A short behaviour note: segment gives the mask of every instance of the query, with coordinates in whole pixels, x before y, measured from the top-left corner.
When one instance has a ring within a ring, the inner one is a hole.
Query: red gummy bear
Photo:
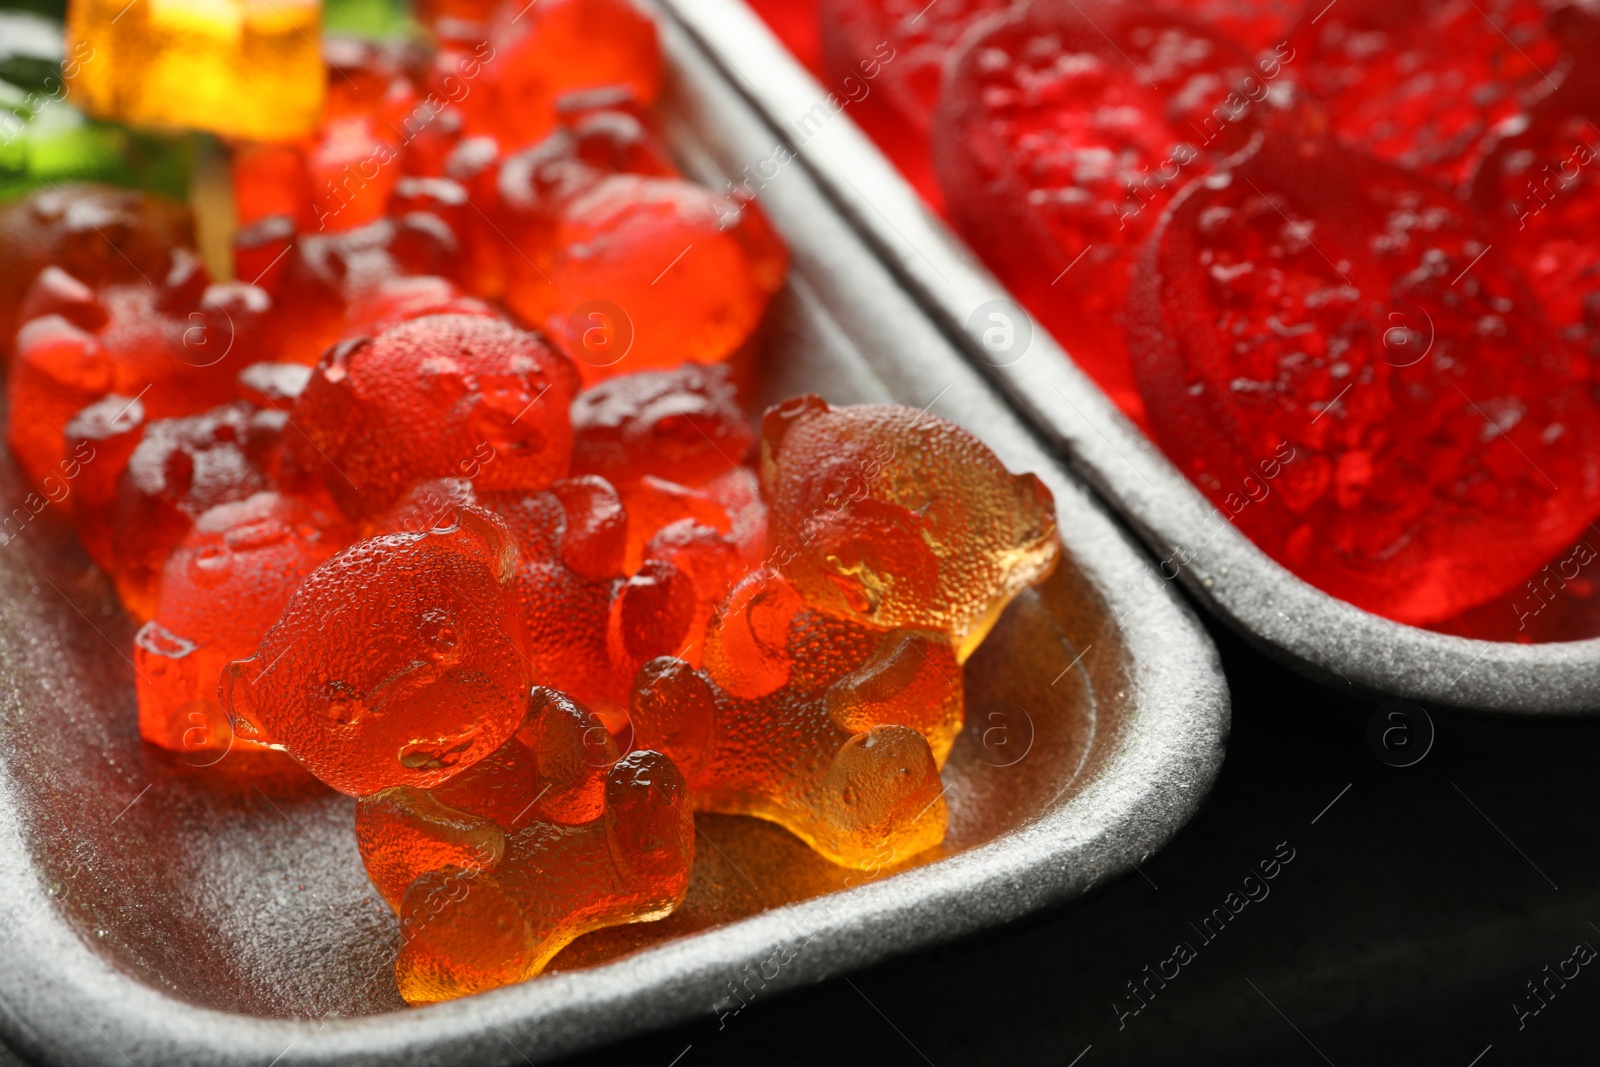
[[[53,265],[93,289],[115,284],[142,284],[167,272],[173,248],[188,248],[194,245],[193,222],[188,207],[153,194],[89,183],[62,182],[0,207],[0,247],[7,251],[0,259],[0,365],[9,362],[22,304],[38,273]]]
[[[620,489],[651,475],[683,486],[697,487],[744,462],[754,438],[727,367],[686,363],[669,370],[641,372],[614,377],[580,393],[571,408],[574,435],[573,474],[596,474]]]
[[[125,608],[137,619],[148,619],[155,610],[159,581],[165,562],[199,516],[217,505],[245,499],[272,486],[272,458],[279,444],[286,419],[282,412],[257,410],[240,400],[196,416],[155,421],[146,427],[120,479],[110,540],[112,573]]]
[[[494,751],[517,730],[525,713],[529,676],[521,613],[515,597],[516,546],[504,524],[485,512],[466,507],[456,510],[456,524],[422,533],[394,534],[360,541],[329,559],[307,577],[251,658],[229,664],[221,686],[222,702],[240,739],[282,747],[331,787],[361,797],[398,784],[424,789],[440,784]]]
[[[1255,68],[1242,49],[1189,20],[1132,3],[1029,4],[969,37],[952,61],[935,126],[934,162],[954,219],[998,276],[1130,417],[1142,421],[1143,408],[1127,357],[1125,303],[1137,251],[1176,189],[1243,144],[1269,105],[1270,82],[1281,70],[1280,56],[1265,57]],[[1013,361],[1020,354],[996,348],[994,362]]]
[[[249,358],[250,337],[270,306],[264,293],[241,286],[212,286],[196,256],[181,249],[173,253],[172,266],[159,286],[140,282],[95,290],[55,267],[41,273],[23,306],[31,318],[18,333],[16,357],[7,384],[10,447],[25,473],[38,487],[66,456],[64,427],[80,410],[109,393],[140,398],[151,419],[199,412],[232,396],[234,376]]]
[[[1192,184],[1165,218],[1152,246],[1136,298],[1139,376],[1160,442],[1177,464],[1269,555],[1320,588],[1367,610],[1416,626],[1442,620],[1508,589],[1577,537],[1600,506],[1597,413],[1585,365],[1549,330],[1533,293],[1459,201],[1426,181],[1334,145],[1277,136],[1235,162],[1226,178]]]
[[[567,471],[571,448],[569,409],[577,384],[568,361],[539,337],[495,319],[454,314],[424,317],[400,324],[377,336],[343,343],[329,351],[295,406],[292,420],[303,432],[330,492],[350,518],[361,518],[389,507],[415,482],[471,472],[476,485],[483,490],[544,488]]]
[[[782,285],[786,258],[754,205],[680,179],[613,173],[565,203],[552,235],[549,268],[508,288],[506,302],[524,321],[547,327],[553,335],[565,338],[586,384],[627,371],[673,367],[685,361],[713,363],[729,358],[753,334],[773,293]]]
[[[106,571],[114,569],[111,545],[115,510],[121,476],[143,436],[146,416],[141,400],[111,394],[81,410],[65,428],[68,458],[83,465],[65,502],[76,520],[79,537],[88,555]]]
[[[661,92],[662,62],[654,20],[631,0],[544,0],[533,8],[502,4],[494,13],[490,41],[496,53],[484,72],[497,93],[498,115],[509,144],[526,145],[545,135],[556,125],[559,99],[572,91],[614,86],[624,86],[637,104],[648,107]]]
[[[219,505],[202,514],[164,567],[155,615],[136,635],[134,649],[141,737],[175,752],[230,748],[236,741],[216,697],[220,678],[228,663],[253,655],[264,633],[272,626],[303,579],[339,547],[337,528],[329,516],[314,513],[298,501],[265,491],[238,502]],[[242,747],[258,747],[252,742],[239,740]]]

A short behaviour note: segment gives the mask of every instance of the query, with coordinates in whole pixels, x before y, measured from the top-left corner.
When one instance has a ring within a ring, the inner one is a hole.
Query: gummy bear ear
[[[461,505],[456,508],[457,531],[450,531],[451,535],[463,532],[473,536],[482,546],[482,557],[497,581],[503,583],[509,580],[516,571],[520,555],[516,540],[505,521],[490,511],[475,505]]]
[[[330,346],[324,351],[315,371],[328,382],[340,386],[347,381],[349,361],[359,352],[372,344],[372,338],[364,336],[342,340]]]
[[[218,689],[219,700],[237,738],[264,745],[277,745],[261,724],[260,717],[255,705],[255,684],[259,678],[257,656],[249,659],[233,661],[222,672]]]
[[[801,394],[787,399],[766,411],[762,420],[760,439],[761,478],[764,492],[770,488],[778,455],[789,432],[795,425],[817,415],[828,413],[831,409],[826,400],[815,394]]]

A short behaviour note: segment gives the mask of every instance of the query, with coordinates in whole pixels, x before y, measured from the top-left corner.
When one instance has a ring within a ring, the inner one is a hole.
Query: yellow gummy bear
[[[86,112],[99,118],[139,125],[201,129],[225,136],[261,141],[289,140],[310,134],[318,123],[326,78],[317,44],[321,31],[321,3],[312,0],[70,0],[67,17],[67,54],[78,58],[67,78],[72,101]]]

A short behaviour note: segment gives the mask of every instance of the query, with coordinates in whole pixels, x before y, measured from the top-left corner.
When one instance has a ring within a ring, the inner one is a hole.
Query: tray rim
[[[1382,618],[1310,586],[1257,548],[1212,505],[1031,316],[1032,342],[1023,356],[1003,366],[984,358],[982,342],[966,322],[967,314],[990,299],[1018,303],[958,234],[932,212],[844,108],[805,142],[794,144],[782,116],[802,115],[828,92],[743,0],[660,0],[710,51],[732,81],[894,273],[972,364],[1099,495],[1160,561],[1163,579],[1177,578],[1204,608],[1263,652],[1317,681],[1366,697],[1399,697],[1465,711],[1541,716],[1600,714],[1600,638],[1526,645],[1447,635]],[[741,66],[762,71],[759,82],[742,75]],[[1191,557],[1188,563],[1167,568],[1181,553]]]
[[[370,1064],[465,1060],[514,1063],[576,1051],[707,1012],[738,964],[763,960],[794,940],[795,931],[811,932],[807,947],[771,983],[775,990],[821,980],[902,952],[969,934],[1072,899],[1123,876],[1167,841],[1198,810],[1222,763],[1230,716],[1228,693],[1216,649],[1187,603],[1154,578],[1143,551],[953,350],[925,357],[966,386],[963,409],[1005,421],[1058,498],[1058,512],[1073,524],[1067,542],[1087,585],[1105,602],[1104,624],[1116,628],[1127,663],[1124,724],[1100,774],[1080,792],[982,845],[929,864],[661,944],[595,968],[555,974],[464,1000],[378,1015],[313,1021],[251,1016],[194,1005],[122,971],[91,947],[50,900],[61,884],[48,885],[33,863],[12,769],[0,766],[0,857],[0,898],[38,907],[0,948],[0,1036],[26,1055],[60,1063]],[[836,221],[862,271],[885,273],[844,219]],[[720,79],[713,59],[685,37],[678,45]]]

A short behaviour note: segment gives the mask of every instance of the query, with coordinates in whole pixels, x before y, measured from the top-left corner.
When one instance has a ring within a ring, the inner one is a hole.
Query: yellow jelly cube
[[[320,35],[321,4],[314,0],[70,0],[67,21],[67,47],[86,55],[67,78],[72,100],[85,111],[100,118],[133,124],[206,130],[223,136],[261,141],[286,140],[304,136],[316,128],[326,80],[317,41]]]

